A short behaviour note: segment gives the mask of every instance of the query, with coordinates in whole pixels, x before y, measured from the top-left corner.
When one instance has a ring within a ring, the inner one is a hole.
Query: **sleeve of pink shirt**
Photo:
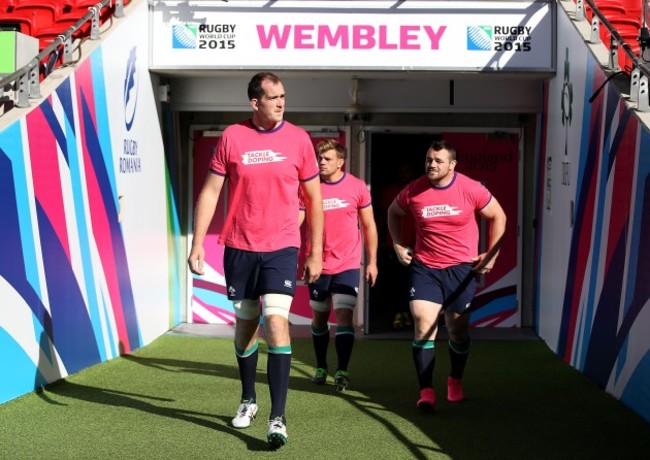
[[[471,181],[475,184],[472,191],[476,201],[476,209],[479,211],[487,206],[490,202],[492,198],[492,195],[489,191],[481,182],[477,181]]]
[[[227,175],[226,160],[226,153],[227,135],[225,131],[217,142],[214,152],[210,161],[209,170],[213,173],[215,173],[223,176]]]
[[[304,182],[310,180],[319,175],[319,169],[314,148],[309,135],[305,132],[301,146],[301,161],[299,175],[300,180]]]
[[[410,185],[401,190],[397,195],[395,198],[396,201],[402,210],[407,211],[409,207],[408,192],[409,188],[410,190]]]
[[[359,189],[360,193],[359,200],[358,209],[362,209],[367,207],[372,204],[371,199],[371,194],[366,185],[363,181],[359,179]]]

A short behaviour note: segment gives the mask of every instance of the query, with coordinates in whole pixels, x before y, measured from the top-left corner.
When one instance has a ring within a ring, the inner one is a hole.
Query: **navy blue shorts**
[[[345,294],[357,296],[359,291],[360,269],[352,269],[340,273],[331,275],[321,274],[320,278],[313,283],[309,284],[310,299],[314,301],[325,301],[330,294]]]
[[[271,252],[252,252],[226,247],[224,253],[224,269],[228,299],[232,301],[247,299],[257,299],[264,294],[275,293],[293,296],[295,292],[298,258],[298,248],[291,247]]]
[[[471,305],[476,289],[476,274],[472,269],[473,265],[469,263],[460,264],[442,269],[429,268],[414,259],[410,265],[410,278],[409,285],[410,300],[422,300],[434,302],[442,305],[444,310],[460,313],[464,313]]]

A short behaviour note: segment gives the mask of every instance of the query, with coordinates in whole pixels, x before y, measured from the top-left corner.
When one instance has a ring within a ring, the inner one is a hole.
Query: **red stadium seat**
[[[71,8],[71,12],[75,12],[80,13],[79,18],[88,12],[89,8],[94,7],[101,2],[98,0],[67,0],[69,3]],[[107,19],[111,17],[113,10],[111,6],[114,2],[114,0],[104,7],[100,12],[100,24],[103,24]]]
[[[63,1],[43,0],[20,0],[19,2],[15,2],[11,11],[15,13],[23,11],[43,16],[50,17],[54,20],[56,16],[62,13],[65,5]]]
[[[637,57],[639,57],[641,49],[640,45],[637,39],[638,37],[638,33],[634,34],[628,33],[622,33],[621,37],[625,42],[632,50]],[[633,63],[632,59],[621,49],[619,49],[618,58],[620,69],[628,71],[632,69]]]
[[[643,4],[645,0],[619,0],[626,11],[626,16],[633,19],[637,19],[642,22],[643,16]]]
[[[49,27],[38,30],[36,37],[41,41],[41,50],[52,43],[56,38],[78,22],[83,15],[69,13],[66,14]],[[90,37],[91,21],[87,21],[71,35],[73,39],[88,37]]]
[[[623,17],[615,16],[615,17],[607,18],[617,32],[621,33],[626,32],[634,33],[638,36],[640,31],[641,25],[640,21],[627,17]]]
[[[58,30],[58,33],[62,33],[81,19],[84,15],[88,13],[88,8],[84,6],[77,6],[83,3],[78,0],[49,0],[54,2],[58,1],[66,6],[62,9],[62,13],[57,16],[55,22],[48,28],[41,31],[41,35],[54,35]],[[84,33],[88,33],[91,26],[91,22],[86,22],[82,27]],[[83,0],[87,3],[92,3],[92,7],[100,2],[96,0]],[[39,1],[37,0],[29,0],[32,1]]]
[[[608,1],[601,0],[601,2],[596,2],[596,6],[601,13],[606,17],[608,17],[611,15],[621,14],[625,15],[625,7],[617,1],[607,0]]]
[[[626,16],[620,15],[615,15],[607,18],[610,23],[618,33],[627,37],[631,37],[632,36],[637,37],[639,36],[641,24],[637,21]],[[611,35],[607,29],[601,25],[600,35],[602,40],[607,47],[610,47]]]
[[[619,0],[601,0],[596,2],[596,6],[600,12],[602,16],[604,16],[607,21],[611,23],[611,19],[614,18],[626,17],[625,9],[621,4]],[[601,41],[608,47],[610,46],[610,34],[606,26],[601,22],[599,32]]]
[[[66,9],[70,10],[70,0],[0,0],[0,2],[5,1],[12,4],[14,8],[35,7],[51,7],[60,10],[65,11]]]
[[[44,28],[50,25],[54,22],[51,16],[38,14],[34,11],[20,10],[22,11],[14,11],[3,14],[0,20],[0,27],[6,30],[7,26],[13,25],[17,25],[18,28],[12,29],[19,31],[24,34],[34,36],[40,28]]]
[[[14,2],[10,9],[2,15],[2,22],[8,22],[15,21],[21,25],[21,32],[35,37],[39,30],[47,27],[54,23],[56,17],[62,13],[61,5],[42,3],[38,5],[31,0],[22,0],[19,2]]]

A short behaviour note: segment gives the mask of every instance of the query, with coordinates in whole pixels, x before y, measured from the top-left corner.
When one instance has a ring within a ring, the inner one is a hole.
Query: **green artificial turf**
[[[270,406],[266,375],[266,344],[261,340],[257,391],[260,413],[250,429],[236,430],[228,425],[238,405],[240,389],[232,339],[197,337],[168,334],[132,354],[85,370],[47,387],[41,392],[27,395],[0,406],[0,459],[243,459],[253,457],[271,457],[287,459],[629,459],[647,458],[650,447],[650,425],[552,353],[542,341],[474,341],[464,381],[466,401],[454,404],[444,401],[448,359],[446,342],[438,342],[435,384],[439,395],[435,414],[420,414],[414,406],[419,394],[412,363],[410,340],[357,340],[351,364],[351,388],[343,394],[334,392],[334,385],[316,386],[308,380],[313,371],[313,352],[310,340],[293,339],[293,363],[287,409],[289,444],[277,451],[269,451],[266,442],[266,420]],[[330,367],[335,367],[333,339],[330,345]]]

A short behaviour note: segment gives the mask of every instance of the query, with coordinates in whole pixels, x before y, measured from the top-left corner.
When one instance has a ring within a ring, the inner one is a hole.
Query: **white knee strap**
[[[234,300],[233,305],[235,312],[236,317],[245,320],[251,320],[259,317],[260,311],[260,305],[258,300],[246,299],[235,301]]]
[[[355,308],[357,301],[357,297],[347,294],[332,294],[333,307],[335,310],[340,309],[348,309],[352,310]]]
[[[322,301],[320,301],[310,300],[310,307],[315,311],[325,313],[329,312],[331,303],[329,296],[326,300]]]
[[[293,297],[285,294],[266,294],[262,296],[262,310],[264,317],[275,315],[281,316],[288,320],[289,316],[289,313]]]

